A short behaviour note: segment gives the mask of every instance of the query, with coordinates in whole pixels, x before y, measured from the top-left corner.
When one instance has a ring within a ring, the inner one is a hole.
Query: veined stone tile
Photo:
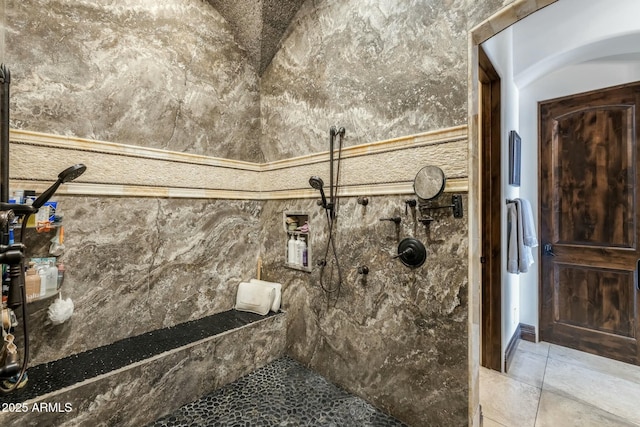
[[[600,427],[607,426],[630,427],[637,426],[637,424],[588,404],[547,390],[543,390],[541,396],[535,427]]]
[[[485,416],[505,426],[512,427],[534,427],[541,390],[536,387],[529,385],[500,373],[480,367],[480,402]]]
[[[598,372],[615,377],[634,382],[640,386],[640,366],[638,366],[580,351],[569,348],[551,344],[549,352],[549,358],[557,361],[581,367],[591,371]]]
[[[492,419],[485,416],[483,418],[483,422],[482,427],[508,427]]]
[[[251,66],[247,54],[236,41],[228,23],[211,4],[197,0],[188,0],[177,3],[161,3],[144,0],[128,0],[125,5],[105,2],[28,0],[7,2],[5,13],[12,18],[6,21],[6,56],[11,59],[12,91],[11,114],[12,126],[16,128],[157,148],[252,161],[262,161],[259,145],[260,125],[259,84],[257,70]]]
[[[549,357],[543,387],[544,391],[550,391],[595,407],[607,412],[617,415],[632,422],[640,424],[640,413],[637,409],[637,398],[638,384],[632,380],[622,378],[598,371],[582,365],[571,364],[563,360],[559,360]]]
[[[522,382],[538,388],[542,387],[547,361],[547,357],[548,356],[522,350],[519,347],[524,343],[521,341],[511,363],[507,373],[509,377],[516,379]]]
[[[548,357],[549,355],[550,344],[545,342],[534,343],[524,340],[520,340],[518,346],[518,351],[533,353],[541,356]]]

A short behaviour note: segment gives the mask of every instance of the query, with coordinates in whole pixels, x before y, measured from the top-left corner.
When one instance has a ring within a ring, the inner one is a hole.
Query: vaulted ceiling
[[[291,21],[305,0],[238,0],[234,1],[222,0],[208,0],[230,24],[239,43],[247,50],[251,62],[261,75],[268,66],[277,50],[281,39]]]

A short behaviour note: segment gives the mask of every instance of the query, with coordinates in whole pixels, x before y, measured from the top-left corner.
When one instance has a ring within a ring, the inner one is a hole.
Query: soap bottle
[[[34,300],[39,298],[41,293],[41,279],[34,267],[35,263],[29,262],[29,267],[26,272],[25,285],[27,297],[27,302],[30,302]]]
[[[36,263],[35,269],[37,273],[40,278],[40,296],[43,297],[45,296],[47,288],[48,288],[48,279],[47,272],[48,266],[40,263]]]
[[[57,273],[57,291],[58,289],[59,291],[63,284],[64,280],[65,269],[64,265],[61,261],[59,264],[58,262]]]
[[[304,237],[300,236],[297,242],[297,246],[296,257],[297,265],[302,266],[303,266],[303,253],[306,248],[306,244],[304,240]]]
[[[54,293],[57,291],[58,273],[58,268],[54,264],[54,262],[50,260],[48,265],[45,269],[47,278],[46,293]]]
[[[287,251],[287,263],[290,264],[295,264],[296,242],[294,239],[294,235],[292,233],[288,242]]]
[[[304,238],[302,238],[303,247],[302,256],[302,265],[303,267],[307,267],[308,265],[308,249]]]

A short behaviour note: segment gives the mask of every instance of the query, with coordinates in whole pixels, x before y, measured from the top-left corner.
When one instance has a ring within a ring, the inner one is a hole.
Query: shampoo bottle
[[[287,251],[287,263],[290,264],[295,264],[296,242],[294,239],[294,235],[292,233],[288,242]]]
[[[47,272],[48,266],[46,265],[41,264],[37,264],[35,268],[36,272],[40,279],[40,297],[44,297],[46,293],[46,289],[48,288],[48,279]]]
[[[40,297],[41,289],[41,281],[40,277],[34,267],[34,263],[30,263],[28,268],[26,272],[25,285],[27,297],[27,302],[30,302]]]
[[[303,264],[303,253],[306,247],[306,245],[304,241],[304,237],[300,236],[297,242],[296,260],[296,264],[300,266],[304,265]]]

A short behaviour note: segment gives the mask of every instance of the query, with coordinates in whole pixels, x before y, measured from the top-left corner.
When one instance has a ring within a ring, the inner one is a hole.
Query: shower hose
[[[338,212],[338,206],[337,189],[339,185],[340,172],[341,154],[345,129],[341,128],[336,134],[334,127],[331,132],[330,137],[333,138],[337,134],[339,137],[339,142],[335,188],[329,188],[334,196],[334,205],[325,211],[329,230],[328,234],[328,238],[324,253],[324,260],[321,264],[320,273],[320,283],[322,290],[327,294],[327,306],[335,306],[340,295],[342,283],[342,270],[339,259],[335,241],[335,235],[336,229],[335,224]],[[327,284],[325,274],[329,263],[329,251],[331,251],[332,264],[329,268],[329,275]],[[337,275],[337,282],[333,286],[334,268]],[[333,295],[333,304],[331,302]]]

